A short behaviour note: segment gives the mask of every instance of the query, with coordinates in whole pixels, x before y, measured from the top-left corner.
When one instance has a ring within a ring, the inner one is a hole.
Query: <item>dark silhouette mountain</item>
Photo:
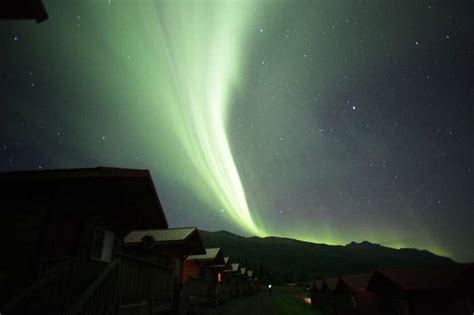
[[[266,272],[282,282],[301,281],[328,276],[355,273],[370,272],[377,268],[392,267],[402,267],[454,263],[450,258],[438,256],[428,251],[408,248],[402,249],[394,249],[364,241],[360,243],[352,242],[344,246],[320,244],[279,237],[242,237],[226,231],[213,232],[201,231],[201,236],[205,246],[210,247],[217,246],[222,248],[225,254],[236,260],[248,265],[261,273]]]

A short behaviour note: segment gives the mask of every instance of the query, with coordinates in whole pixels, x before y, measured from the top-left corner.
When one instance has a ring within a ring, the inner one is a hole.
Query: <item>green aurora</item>
[[[24,50],[17,58],[40,60],[33,73],[48,71],[44,90],[54,98],[43,102],[60,102],[65,105],[49,113],[59,124],[46,126],[37,147],[56,152],[54,167],[74,167],[100,164],[151,169],[168,217],[173,225],[197,225],[205,229],[227,229],[247,235],[275,235],[322,243],[337,244],[366,240],[394,247],[417,247],[452,256],[453,239],[439,234],[440,224],[425,219],[431,214],[417,209],[421,207],[411,194],[402,173],[411,171],[402,161],[404,153],[396,152],[411,135],[400,136],[369,129],[383,122],[392,125],[391,112],[382,117],[380,94],[403,103],[412,96],[397,96],[388,77],[394,60],[404,57],[427,32],[419,18],[407,18],[395,28],[389,25],[405,14],[403,6],[388,11],[383,5],[372,4],[368,9],[357,2],[303,1],[297,5],[288,1],[189,1],[114,0],[76,2],[44,1],[51,19],[41,25],[25,24],[17,27]],[[44,114],[42,107],[28,108],[29,96],[19,95],[21,115],[39,124]],[[60,136],[64,140],[59,147],[51,145]],[[384,17],[373,12],[385,12]]]

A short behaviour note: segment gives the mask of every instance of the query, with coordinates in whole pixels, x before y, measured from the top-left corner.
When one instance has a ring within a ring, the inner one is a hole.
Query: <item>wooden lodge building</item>
[[[323,314],[346,315],[427,315],[431,314],[438,315],[472,315],[474,311],[474,264],[448,264],[450,265],[429,266],[421,268],[389,269],[381,269],[369,274],[347,275],[339,277],[313,281],[310,284],[311,304]]]
[[[211,265],[226,265],[220,249],[204,249],[197,228],[181,228],[169,229],[165,214],[149,172],[145,170],[123,169],[99,167],[99,168],[29,171],[0,173],[0,191],[1,209],[0,230],[7,258],[0,261],[0,314],[68,314],[149,314],[164,311],[169,312],[190,303],[189,298],[202,288],[215,290],[221,269],[214,270]],[[199,278],[197,287],[193,277]],[[198,262],[199,270],[193,267]]]
[[[372,291],[376,293],[380,314],[383,315],[399,314],[404,315],[439,315],[443,314],[462,315],[472,315],[474,312],[474,264],[454,264],[450,265],[434,266],[421,268],[401,269],[383,269],[375,271],[368,285],[368,290]]]
[[[77,314],[92,308],[106,309],[138,304],[145,300],[155,299],[167,307],[172,304],[171,269],[167,266],[125,254],[123,239],[131,231],[137,229],[167,229],[168,224],[149,172],[144,170],[104,168],[44,171],[13,172],[0,174],[0,189],[2,204],[1,230],[8,234],[10,259],[1,261],[0,290],[2,311],[9,314],[25,314],[41,312],[51,314]],[[119,281],[129,283],[125,286],[118,286]],[[149,286],[153,292],[150,298]]]

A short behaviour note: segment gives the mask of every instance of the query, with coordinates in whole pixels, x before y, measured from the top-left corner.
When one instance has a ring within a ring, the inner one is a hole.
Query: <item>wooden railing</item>
[[[89,287],[80,298],[69,310],[66,314],[69,315],[117,314],[122,306],[146,308],[152,310],[157,304],[164,303],[171,305],[172,293],[172,276],[171,269],[139,258],[122,254],[118,254],[116,259],[109,265]]]
[[[74,260],[66,260],[58,263],[47,271],[39,280],[24,290],[9,302],[2,307],[0,311],[3,314],[38,314],[46,308],[49,314],[62,314],[67,306],[69,296],[70,278],[73,271]]]
[[[0,314],[17,315],[49,314],[53,315],[64,314],[70,315],[117,314],[121,306],[136,304],[154,310],[165,304],[171,307],[173,282],[171,268],[157,264],[135,257],[122,254],[118,254],[116,259],[108,265],[71,306],[71,291],[72,285],[71,276],[76,268],[76,261],[70,260],[55,263],[54,267],[49,268],[42,278],[34,284],[23,291],[0,309]]]
[[[188,277],[186,281],[183,286],[182,294],[181,298],[182,300],[192,304],[197,303],[207,303],[209,296],[209,281],[203,279],[199,279],[191,277]]]
[[[132,304],[139,303],[146,301],[153,303],[172,303],[172,289],[173,281],[171,268],[147,261],[136,257],[120,254],[121,262],[121,300],[122,304]]]
[[[117,314],[119,306],[120,272],[119,273],[120,259],[116,259],[111,263],[109,264],[85,291],[74,305],[69,309],[66,315],[75,315],[102,314],[106,315],[111,314]]]

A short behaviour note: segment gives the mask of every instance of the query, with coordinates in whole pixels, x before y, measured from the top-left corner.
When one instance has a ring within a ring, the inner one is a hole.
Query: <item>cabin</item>
[[[238,297],[240,294],[240,274],[241,276],[239,263],[231,263],[231,269],[227,270],[224,271],[225,276],[230,278],[230,284],[231,290],[230,288],[231,296],[234,297]]]
[[[253,272],[252,270],[247,270],[246,275],[247,273],[248,287],[248,293],[249,295],[253,295],[255,293],[254,289]]]
[[[320,280],[315,280],[310,282],[308,286],[309,286],[311,303],[311,306],[318,309],[318,310],[322,311],[323,305],[324,296],[323,287],[324,283],[323,280],[319,279]]]
[[[156,229],[140,230],[134,230],[127,235],[124,240],[124,252],[133,256],[142,258],[152,262],[166,266],[171,269],[172,275],[173,299],[174,309],[178,309],[180,301],[179,302],[183,283],[183,273],[184,259],[190,255],[196,255],[206,253],[200,237],[197,227],[186,227],[184,228]]]
[[[421,268],[393,269],[381,269],[375,271],[366,289],[376,292],[379,315],[439,315],[443,314],[462,315],[474,314],[474,291],[473,287],[474,277],[473,264],[448,264],[450,265],[428,266]]]
[[[0,173],[0,189],[1,211],[0,227],[9,257],[0,261],[0,312],[4,314],[71,314],[116,312],[124,315],[142,309],[155,312],[169,310],[172,300],[172,269],[168,265],[125,252],[124,239],[132,230],[168,229],[168,223],[150,174],[147,170],[140,170],[99,167],[99,168],[29,171]]]
[[[184,262],[183,276],[184,286],[186,289],[186,299],[190,301],[190,304],[196,304],[201,305],[205,304],[212,305],[216,305],[219,297],[218,287],[219,279],[219,275],[221,271],[221,267],[213,267],[216,266],[221,266],[225,264],[221,248],[206,248],[206,253],[201,255],[191,255],[186,258]]]
[[[240,294],[243,295],[252,295],[254,292],[254,290],[253,271],[244,267],[240,267]]]
[[[240,295],[248,295],[249,293],[249,284],[247,274],[247,268],[245,267],[240,267],[240,271],[239,292]]]
[[[339,315],[378,315],[376,297],[374,292],[366,290],[372,275],[373,274],[368,274],[358,274],[341,276],[335,291],[335,313]]]
[[[228,271],[232,271],[232,265],[229,257],[224,257],[224,265],[215,265],[211,267],[217,272],[218,280],[218,289],[219,303],[225,302],[231,298],[231,275]]]
[[[328,278],[323,280],[323,283],[322,288],[319,295],[320,295],[321,309],[324,315],[325,314],[335,314],[335,291],[338,285],[340,279],[337,277],[333,277],[335,278]]]
[[[259,278],[258,277],[254,277],[254,285],[255,293],[256,293],[260,292],[261,288],[261,283]]]
[[[5,0],[0,3],[0,19],[34,19],[38,23],[42,22],[48,18],[47,12],[41,0]]]

